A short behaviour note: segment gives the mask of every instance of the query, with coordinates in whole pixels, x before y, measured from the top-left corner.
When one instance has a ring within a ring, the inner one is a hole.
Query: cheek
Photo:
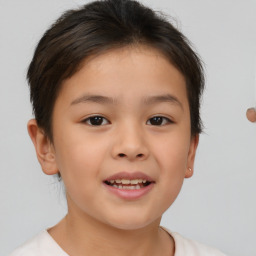
[[[62,147],[66,150],[59,151],[57,156],[57,161],[59,168],[65,187],[66,192],[75,204],[82,208],[86,207],[84,204],[85,200],[87,202],[93,201],[91,199],[91,195],[96,192],[95,189],[102,182],[99,177],[101,163],[98,156],[102,153],[97,149],[85,144],[86,145],[76,143],[67,145],[67,147]]]
[[[177,174],[177,176],[179,176],[178,174],[186,170],[189,148],[190,143],[188,138],[183,134],[183,136],[174,136],[167,138],[163,139],[161,143],[158,143],[155,147],[155,156],[158,163],[161,168],[160,169],[163,173],[160,174],[163,175],[168,175]]]
[[[189,150],[189,139],[185,139],[181,137],[176,136],[164,140],[156,149],[155,154],[155,158],[160,168],[159,168],[161,173],[159,180],[159,199],[161,199],[166,210],[174,201],[179,193],[183,183],[187,165],[188,154]]]
[[[56,160],[65,185],[68,186],[68,184],[76,184],[76,187],[83,186],[86,181],[87,188],[91,183],[99,181],[99,174],[102,163],[104,160],[106,152],[106,146],[102,142],[99,147],[99,143],[96,138],[95,142],[95,138],[82,136],[77,133],[76,134],[68,137],[62,136],[62,140],[56,141]]]

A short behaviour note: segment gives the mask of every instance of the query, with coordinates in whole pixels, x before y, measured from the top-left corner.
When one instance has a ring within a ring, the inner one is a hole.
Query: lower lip
[[[108,190],[109,191],[119,197],[123,199],[130,200],[134,200],[139,199],[145,195],[150,192],[154,185],[154,183],[149,184],[149,185],[139,189],[130,190],[128,189],[121,189],[113,187],[104,183],[103,183],[104,185]]]

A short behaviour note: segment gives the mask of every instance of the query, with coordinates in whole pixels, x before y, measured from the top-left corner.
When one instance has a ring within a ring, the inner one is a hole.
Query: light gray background
[[[152,7],[172,15],[177,21],[177,25],[194,44],[206,64],[207,84],[202,110],[202,115],[205,126],[205,133],[201,136],[195,169],[195,174],[193,178],[185,181],[184,186],[177,200],[164,216],[163,225],[188,237],[216,247],[233,256],[256,256],[256,235],[256,124],[249,123],[245,116],[245,110],[255,104],[256,48],[256,0],[232,0],[151,0],[143,2]],[[65,202],[60,184],[52,177],[45,176],[41,171],[32,145],[26,131],[26,123],[32,116],[27,85],[25,78],[26,70],[37,42],[46,29],[64,10],[75,7],[86,2],[77,0],[0,0],[0,115],[1,119],[0,130],[0,255],[6,255],[21,243],[43,229],[55,224],[66,212]]]

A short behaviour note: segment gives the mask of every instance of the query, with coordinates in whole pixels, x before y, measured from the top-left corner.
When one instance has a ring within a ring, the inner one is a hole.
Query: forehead
[[[123,47],[111,49],[98,54],[90,56],[80,63],[80,68],[78,71],[84,68],[85,69],[98,72],[101,71],[111,72],[113,67],[118,71],[120,70],[125,71],[130,72],[132,68],[137,67],[141,71],[145,71],[149,75],[150,70],[153,69],[154,73],[164,69],[174,69],[177,71],[170,59],[159,50],[150,46],[139,44],[135,45],[130,45]],[[183,77],[183,76],[179,71],[178,73]],[[123,67],[127,68],[124,70]]]
[[[145,96],[153,96],[157,94],[174,94],[182,100],[184,101],[184,94],[186,97],[186,86],[184,77],[161,52],[153,48],[144,46],[134,46],[111,50],[99,55],[90,57],[84,60],[79,69],[73,76],[63,82],[61,90],[58,98],[65,96],[66,100],[73,98],[73,100],[83,93],[102,94],[106,94],[122,101],[126,97],[131,97],[133,98]]]

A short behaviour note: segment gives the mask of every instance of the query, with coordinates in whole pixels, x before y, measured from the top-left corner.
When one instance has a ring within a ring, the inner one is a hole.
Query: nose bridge
[[[116,137],[115,142],[113,146],[113,156],[116,158],[126,158],[130,160],[141,159],[139,160],[146,159],[148,155],[148,148],[146,144],[145,136],[146,136],[145,132],[143,129],[142,125],[139,124],[134,121],[128,120],[126,120],[123,124],[118,127],[114,136]]]

